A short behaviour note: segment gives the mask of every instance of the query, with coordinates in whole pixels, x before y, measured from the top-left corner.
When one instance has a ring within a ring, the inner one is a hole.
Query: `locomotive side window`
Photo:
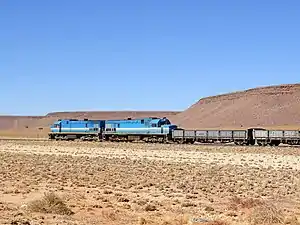
[[[152,124],[152,127],[156,127],[156,124]]]
[[[141,124],[144,124],[144,119],[142,119],[141,122]]]
[[[116,131],[116,128],[107,128],[104,130],[109,131]]]

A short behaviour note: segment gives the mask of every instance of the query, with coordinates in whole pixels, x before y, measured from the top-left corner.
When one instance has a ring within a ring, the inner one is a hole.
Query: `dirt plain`
[[[0,140],[0,224],[104,224],[157,224],[161,225],[202,224],[299,224],[300,210],[300,148],[280,147],[252,147],[230,146],[178,145],[128,143],[108,143],[66,142],[22,140]]]

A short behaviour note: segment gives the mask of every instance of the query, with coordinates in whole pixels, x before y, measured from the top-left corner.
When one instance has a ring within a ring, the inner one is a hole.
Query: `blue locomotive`
[[[172,131],[178,127],[175,125],[171,124],[170,120],[165,117],[161,118],[153,117],[146,117],[148,118],[133,119],[129,118],[124,120],[86,120],[88,119],[81,120],[73,119],[59,120],[54,123],[50,128],[49,139],[73,140],[77,139],[88,140],[94,140],[121,141],[129,141],[142,140],[148,142],[165,142],[172,138]]]
[[[105,125],[105,121],[103,120],[90,120],[86,119],[82,120],[74,119],[66,119],[64,120],[59,120],[54,123],[50,128],[49,138],[59,140],[57,139],[68,140],[73,140],[77,139],[88,140],[99,139],[99,133],[104,129]]]
[[[133,119],[129,118],[125,120],[105,120],[105,129],[103,134],[105,140],[120,141],[133,141],[142,140],[148,142],[164,142],[171,139],[172,134],[172,130],[176,129],[178,126],[171,124],[170,120],[165,117],[163,118],[151,117],[147,117],[149,118]]]

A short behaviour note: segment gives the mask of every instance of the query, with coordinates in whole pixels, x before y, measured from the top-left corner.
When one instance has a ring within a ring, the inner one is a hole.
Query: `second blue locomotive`
[[[169,119],[165,117],[161,118],[153,117],[145,117],[147,118],[133,119],[129,118],[124,120],[79,120],[75,119],[59,120],[54,123],[50,128],[49,138],[59,140],[57,139],[70,140],[80,139],[85,140],[98,140],[121,141],[133,141],[142,140],[148,142],[165,142],[171,138],[172,134],[172,130],[176,129],[178,126],[171,124]]]

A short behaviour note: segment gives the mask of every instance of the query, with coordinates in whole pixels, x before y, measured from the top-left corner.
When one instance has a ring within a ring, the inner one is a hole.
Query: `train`
[[[156,117],[146,117],[144,118],[138,118],[134,119],[130,118],[124,119],[107,120],[71,119],[60,119],[56,121],[50,126],[49,139],[54,140],[62,140],[115,141],[124,141],[128,142],[139,141],[157,143],[172,143],[183,144],[206,143],[232,143],[239,145],[279,146],[280,144],[295,145],[300,145],[300,130],[269,130],[262,128],[253,128],[230,130],[213,130],[205,129],[191,130],[181,128],[175,124],[172,124],[168,118],[164,117],[160,118]]]
[[[85,119],[81,120],[75,119],[65,119],[56,121],[50,128],[49,138],[57,140],[73,140],[77,139],[86,140],[117,141],[138,141],[142,140],[148,142],[166,142],[172,138],[172,131],[178,127],[171,123],[169,119],[165,117],[161,118],[155,117],[147,117],[145,118],[135,119],[129,118],[121,120],[91,120]]]

